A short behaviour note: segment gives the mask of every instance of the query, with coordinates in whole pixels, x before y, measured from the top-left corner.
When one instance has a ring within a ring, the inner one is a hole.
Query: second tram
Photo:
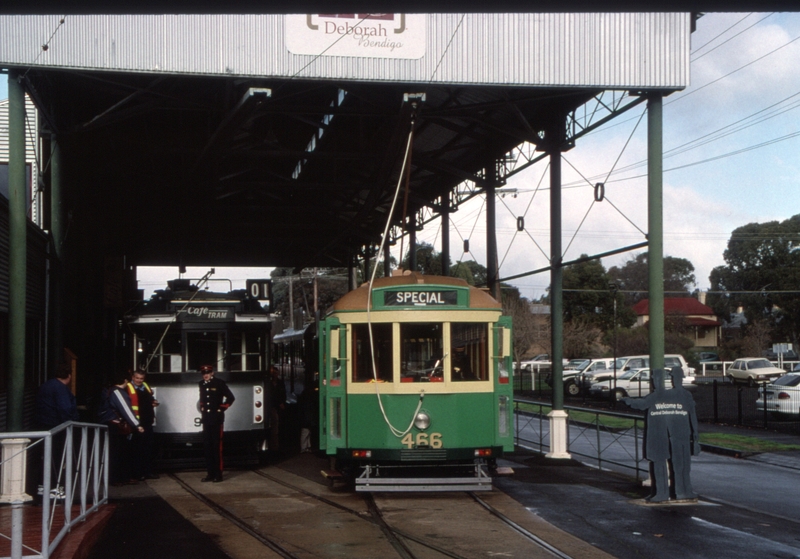
[[[335,462],[335,470],[355,479],[357,491],[491,489],[491,472],[502,453],[513,450],[511,318],[503,315],[501,304],[484,291],[455,278],[404,273],[365,284],[340,299],[319,326],[320,366],[320,445]]]
[[[256,462],[265,444],[269,419],[268,374],[270,362],[270,343],[271,321],[267,310],[244,290],[221,292],[201,290],[187,279],[168,281],[168,289],[156,291],[152,298],[135,309],[125,320],[133,336],[132,369],[147,372],[147,380],[160,404],[156,411],[155,433],[160,459],[174,466],[195,465],[203,456],[199,452],[202,441],[201,413],[198,406],[201,365],[212,365],[218,377],[226,381],[237,399],[226,414],[225,429],[226,462]]]

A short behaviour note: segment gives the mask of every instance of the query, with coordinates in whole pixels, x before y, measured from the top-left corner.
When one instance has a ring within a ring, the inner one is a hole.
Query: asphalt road
[[[497,485],[542,518],[611,554],[621,558],[662,557],[702,558],[725,556],[748,557],[800,557],[800,451],[737,458],[706,452],[692,459],[692,479],[695,490],[701,497],[697,504],[659,506],[646,504],[643,500],[650,490],[635,481],[631,469],[605,461],[599,470],[596,462],[581,458],[587,465],[576,460],[551,460],[537,453],[521,450],[509,459],[517,474],[510,478],[498,480]],[[636,455],[633,438],[602,434],[599,443],[607,458],[632,466]],[[581,437],[572,425],[570,451],[596,455],[597,440],[596,433]],[[538,440],[538,422],[531,426]]]

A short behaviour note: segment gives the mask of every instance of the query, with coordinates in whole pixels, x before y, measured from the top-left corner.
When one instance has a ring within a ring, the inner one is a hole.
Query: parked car
[[[562,374],[562,379],[565,393],[571,396],[577,396],[581,393],[583,386],[581,382],[581,375],[599,370],[603,370],[609,367],[613,366],[613,359],[609,358],[583,358],[570,360],[564,367]],[[548,385],[552,386],[552,372],[545,379]]]
[[[650,374],[650,369],[635,369],[627,371],[616,379],[616,386],[614,386],[613,378],[594,383],[590,387],[589,392],[590,396],[600,398],[608,398],[610,391],[614,391],[614,399],[619,400],[627,396],[636,397],[640,397],[648,395],[651,391]]]
[[[763,383],[781,376],[787,372],[782,369],[775,366],[768,360],[762,357],[756,358],[742,358],[735,360],[731,366],[727,369],[726,374],[733,383],[738,381],[745,382],[751,386],[755,386],[758,383]]]
[[[764,394],[766,394],[766,401],[767,411],[778,416],[795,416],[800,415],[800,364],[794,368],[799,371],[787,374],[779,378],[774,382],[758,389],[760,394],[756,404],[757,410],[763,412],[765,401]]]
[[[722,363],[719,357],[718,353],[712,352],[699,352],[697,355],[697,362],[702,366],[705,362],[705,370],[718,370],[722,368]]]
[[[581,376],[581,386],[585,389],[590,389],[591,384],[615,377],[614,367],[616,367],[616,374],[617,378],[629,370],[650,368],[649,355],[631,356],[621,357],[616,360],[616,365],[611,361],[607,369],[588,371]],[[695,369],[689,366],[682,355],[678,354],[669,354],[664,356],[664,365],[665,369],[670,369],[675,366],[679,366],[683,368],[685,378],[690,378],[694,379]]]

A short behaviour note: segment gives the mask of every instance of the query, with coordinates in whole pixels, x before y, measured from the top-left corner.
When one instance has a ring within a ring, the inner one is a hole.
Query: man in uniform
[[[203,380],[199,382],[200,397],[199,401],[202,421],[204,449],[207,471],[207,476],[201,479],[202,482],[221,482],[223,467],[223,451],[222,447],[224,419],[224,413],[234,402],[235,398],[232,392],[223,380],[214,378],[214,371],[212,365],[203,365],[200,369]]]

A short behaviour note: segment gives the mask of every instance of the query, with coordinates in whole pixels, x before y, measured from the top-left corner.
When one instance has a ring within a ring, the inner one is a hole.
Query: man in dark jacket
[[[232,392],[223,380],[214,378],[213,366],[205,365],[200,368],[203,380],[199,383],[204,449],[207,471],[207,476],[200,481],[205,482],[221,482],[223,469],[223,450],[222,445],[223,439],[224,413],[233,403],[235,399]]]
[[[36,416],[37,428],[44,430],[49,430],[67,421],[78,421],[78,414],[76,400],[69,387],[71,380],[71,371],[65,363],[58,367],[55,378],[50,379],[40,386],[36,401]]]

